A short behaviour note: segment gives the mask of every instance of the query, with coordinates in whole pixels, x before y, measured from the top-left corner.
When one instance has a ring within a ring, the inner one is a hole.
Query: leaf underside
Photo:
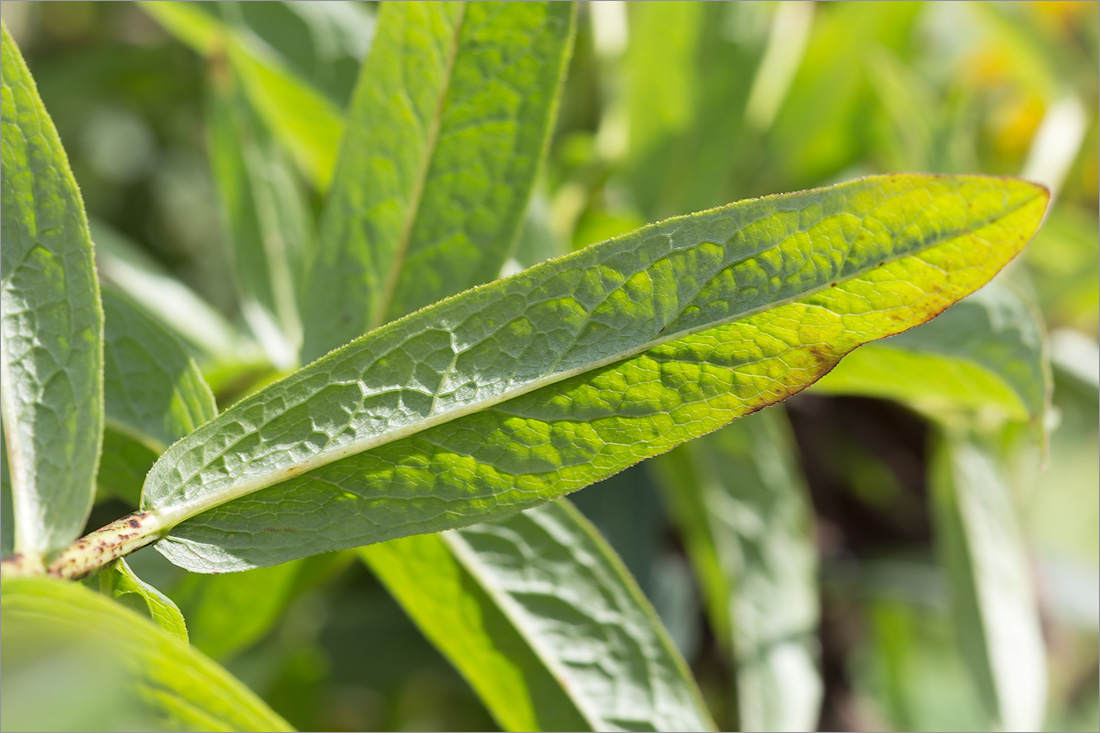
[[[5,26],[2,32],[2,172],[0,179],[3,245],[0,249],[0,310],[0,409],[3,413],[14,525],[14,552],[39,559],[61,550],[80,534],[92,505],[103,423],[103,323],[89,233],[80,195],[55,129],[44,108],[31,75]]]
[[[1044,188],[1014,179],[897,175],[863,179],[825,189],[757,199],[656,224],[455,297],[389,324],[255,394],[173,446],[151,470],[141,505],[178,525],[157,548],[175,563],[199,572],[238,570],[411,534],[443,530],[501,517],[563,495],[797,392],[827,372],[852,348],[924,322],[983,284],[1026,245],[1042,218],[1048,198]]]
[[[56,656],[80,664],[81,651],[95,652],[88,670],[92,679],[79,679],[77,686],[100,686],[102,693],[112,695],[126,710],[118,712],[138,713],[143,726],[131,729],[255,731],[293,730],[283,719],[222,668],[140,615],[76,583],[44,578],[4,578],[0,600],[4,621],[2,629],[5,673],[13,671],[12,681],[20,679],[19,661],[12,652],[25,650],[34,658],[44,658],[34,652],[62,642]],[[80,690],[62,687],[54,692],[63,700],[79,697]]]
[[[452,532],[403,538],[361,549],[361,556],[393,593],[428,638],[463,673],[505,730],[712,730],[714,725],[680,656],[636,584],[599,534],[567,500],[561,500],[503,519]]]

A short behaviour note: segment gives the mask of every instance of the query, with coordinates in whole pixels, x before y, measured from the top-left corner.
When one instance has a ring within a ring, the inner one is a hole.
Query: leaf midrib
[[[159,518],[162,526],[168,528],[210,509],[297,477],[327,465],[412,436],[435,427],[490,408],[550,385],[632,358],[657,347],[800,301],[831,288],[835,283],[850,282],[883,265],[920,254],[951,240],[973,233],[995,222],[1009,217],[1035,200],[1029,197],[1010,209],[1005,209],[968,226],[939,235],[911,249],[874,261],[844,277],[825,278],[820,285],[803,290],[797,294],[731,315],[726,318],[669,333],[633,348],[565,371],[549,374],[521,385],[510,391],[456,408],[450,411],[427,417],[405,426],[375,434],[306,460],[223,488],[174,507],[146,507]],[[178,484],[175,489],[182,488],[211,463],[207,462]]]
[[[461,42],[461,36],[466,13],[466,2],[459,4],[458,16],[451,37],[451,46],[444,75],[444,81],[430,125],[425,153],[421,161],[414,183],[398,243],[391,261],[387,277],[378,306],[372,315],[367,330],[373,330],[385,323],[403,266],[422,202],[428,176],[433,164],[443,119],[443,113],[450,95],[452,78]]]
[[[496,584],[485,583],[481,579],[485,571],[476,553],[460,534],[449,532],[438,534],[463,569],[477,580],[479,586],[492,600],[496,607],[511,623],[513,627],[535,656],[549,672],[555,683],[561,687],[578,715],[587,725],[589,730],[598,730],[605,721],[587,706],[587,698],[579,699],[573,690],[568,689],[565,683],[569,678],[567,671],[554,657],[546,655],[543,645],[535,643],[526,632],[526,625],[521,622],[521,618],[526,613],[509,593],[500,589]]]

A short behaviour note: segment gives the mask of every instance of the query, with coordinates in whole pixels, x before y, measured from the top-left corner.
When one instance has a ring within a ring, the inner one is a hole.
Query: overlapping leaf
[[[706,730],[714,727],[684,664],[646,600],[616,556],[579,512],[563,500],[497,521],[439,535],[420,535],[361,549],[362,556],[396,596],[430,640],[459,668],[506,730]]]
[[[5,25],[2,34],[2,169],[0,184],[3,234],[0,345],[0,409],[3,413],[14,525],[14,552],[23,556],[29,564],[41,564],[43,557],[61,550],[80,534],[92,504],[103,422],[103,322],[88,227],[79,193],[58,135],[38,96],[34,82]]]
[[[143,506],[162,527],[178,525],[157,547],[178,565],[201,571],[246,569],[328,550],[472,524],[512,513],[566,494],[807,387],[854,347],[923,322],[983,284],[1024,246],[1041,220],[1048,199],[1044,188],[1014,179],[901,175],[864,179],[831,188],[759,199],[656,224],[445,301],[377,330],[237,404],[172,447],[154,467],[144,489]]]
[[[137,245],[104,223],[93,220],[91,224],[97,269],[102,280],[123,292],[185,344],[191,354],[204,363],[244,358],[257,349],[206,301],[168,272]]]
[[[163,630],[184,642],[188,643],[188,635],[184,618],[175,603],[155,588],[142,580],[134,573],[124,559],[119,559],[108,568],[97,575],[93,582],[97,582],[102,593],[117,600],[122,604],[149,618]]]
[[[168,446],[217,414],[214,399],[198,368],[176,339],[125,296],[107,286],[102,294],[105,317],[105,405],[106,419],[104,439],[105,451],[97,477],[101,488],[136,506],[144,477],[157,458]]]
[[[757,413],[655,459],[652,465],[682,533],[707,601],[708,616],[719,640],[734,663],[737,719],[741,730],[811,730],[817,725],[823,685],[817,670],[817,627],[819,614],[816,556],[811,524],[812,511],[795,456],[792,436],[782,412],[773,409]]]
[[[1050,399],[1050,375],[1040,321],[1027,304],[1009,285],[994,282],[962,301],[934,322],[860,349],[814,387],[820,391],[892,398],[919,404],[948,404],[954,407],[990,408],[1016,420],[1041,423]]]
[[[225,23],[218,17],[191,3],[165,3],[145,2],[141,6],[175,35],[204,55],[227,55],[243,81],[252,102],[274,133],[289,150],[306,176],[317,189],[326,190],[334,169],[336,148],[332,141],[341,139],[343,122],[338,106],[288,66],[285,61],[271,51],[271,47],[245,28]]]
[[[255,112],[231,66],[215,62],[211,79],[212,90],[209,103],[211,160],[218,186],[232,252],[233,268],[243,315],[275,367],[286,369],[296,365],[301,341],[301,325],[297,311],[304,252],[308,251],[314,224],[290,163]]]
[[[949,577],[959,644],[993,726],[1008,730],[1035,730],[1042,726],[1047,685],[1045,647],[1028,562],[1005,479],[991,451],[979,439],[964,433],[949,433],[939,438],[933,458],[932,481],[938,542]]]
[[[287,723],[223,669],[189,647],[179,639],[157,628],[151,621],[78,584],[43,578],[4,578],[0,602],[4,620],[3,639],[5,685],[16,683],[22,674],[33,673],[33,663],[51,656],[60,656],[88,673],[74,680],[76,689],[54,689],[55,698],[88,701],[80,696],[81,686],[90,686],[118,700],[124,708],[106,719],[112,725],[134,726],[137,721],[154,729],[181,730],[291,730]],[[86,725],[87,717],[77,724]]]
[[[431,303],[441,288],[464,289],[495,278],[516,236],[548,138],[572,32],[575,6],[565,3],[396,3],[382,7],[378,30],[348,114],[348,127],[322,223],[318,253],[311,263],[306,293],[304,359],[314,358],[397,316]],[[366,292],[364,300],[346,293]]]

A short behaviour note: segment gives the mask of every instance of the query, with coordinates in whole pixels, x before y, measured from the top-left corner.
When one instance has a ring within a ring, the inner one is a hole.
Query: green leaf
[[[900,52],[910,47],[912,31],[921,12],[929,8],[925,3],[893,2],[878,4],[829,6],[828,11],[818,13],[798,72],[769,132],[765,158],[769,178],[798,182],[809,182],[825,179],[866,158],[865,150],[874,139],[868,129],[872,90],[862,62],[868,48],[880,46],[887,51]]]
[[[188,574],[177,587],[169,589],[189,620],[192,644],[213,659],[223,660],[231,657],[257,640],[272,627],[281,616],[292,594],[295,582],[303,569],[300,563],[287,563],[274,567],[262,568],[229,576],[221,575],[207,576]]]
[[[170,448],[152,469],[141,500],[149,528],[175,529],[157,548],[178,565],[205,572],[247,569],[320,552],[487,521],[557,498],[802,390],[856,346],[924,322],[983,284],[1024,246],[1039,224],[1048,200],[1045,188],[1013,179],[901,175],[865,179],[825,189],[758,199],[655,224],[462,294],[389,324],[251,396]]]
[[[505,730],[708,730],[714,728],[686,666],[649,605],[619,559],[591,525],[567,501],[559,501],[498,521],[447,533],[410,537],[362,549],[360,554],[403,605],[428,638],[463,673]]]
[[[13,553],[14,543],[14,522],[11,490],[10,473],[8,465],[6,445],[2,422],[0,420],[0,557],[8,557]]]
[[[949,432],[937,440],[931,472],[937,540],[949,577],[959,645],[995,727],[1010,730],[1039,730],[1043,720],[1047,685],[1045,649],[1035,593],[1031,583],[1031,568],[1013,511],[1012,498],[994,454],[977,439],[964,433]]]
[[[102,280],[122,291],[182,341],[191,353],[204,362],[243,359],[256,348],[206,301],[169,273],[138,246],[104,223],[92,220],[91,227],[95,248],[96,265]]]
[[[1011,287],[998,281],[986,286],[928,324],[860,349],[814,386],[819,391],[891,398],[911,404],[993,409],[1014,420],[1031,421],[1040,426],[1050,401],[1051,382],[1048,357],[1040,317]]]
[[[253,2],[189,3],[189,9],[200,11],[222,25],[232,28],[235,35],[257,52],[265,52],[298,78],[320,91],[340,110],[347,106],[363,59],[374,35],[374,10],[366,3],[333,1],[321,3],[279,2]],[[204,39],[206,44],[217,43],[217,26],[205,30]]]
[[[698,440],[679,447],[651,463],[682,534],[707,601],[708,616],[720,642],[734,661],[738,730],[811,730],[817,725],[823,686],[817,669],[819,613],[816,552],[812,528],[812,508],[799,471],[791,433],[781,410],[768,410],[743,419]]]
[[[187,643],[188,635],[184,618],[175,603],[155,588],[141,580],[130,568],[124,559],[120,559],[95,577],[100,587],[101,592],[142,615],[148,617],[164,631]]]
[[[291,153],[302,171],[315,187],[322,191],[327,188],[335,166],[337,148],[335,143],[343,134],[343,120],[339,109],[332,101],[287,67],[285,62],[271,51],[271,47],[252,32],[228,26],[193,3],[142,2],[141,7],[174,35],[205,56],[227,55],[243,82],[251,101],[272,130]]]
[[[235,279],[244,317],[276,368],[287,369],[296,365],[302,336],[298,310],[298,294],[303,252],[307,249],[313,226],[304,195],[287,160],[246,97],[229,65],[214,63],[211,80],[210,117],[210,158],[217,183],[232,250]]]
[[[319,248],[311,263],[306,291],[304,359],[314,358],[393,318],[433,302],[441,289],[452,292],[494,279],[515,240],[548,139],[572,38],[575,10],[572,3],[410,3],[385,4],[380,13],[378,35],[365,62],[349,113],[349,122],[331,192],[323,215]],[[487,82],[484,68],[498,70]]]
[[[97,479],[101,488],[133,504],[137,504],[145,474],[167,447],[217,415],[213,396],[196,365],[176,339],[127,297],[109,286],[102,291],[105,320],[104,374],[106,420],[104,441],[105,451]]]
[[[33,79],[5,26],[2,33],[2,201],[0,205],[4,242],[0,254],[2,325],[0,343],[0,409],[3,413],[14,522],[14,552],[32,566],[68,545],[82,530],[93,502],[103,423],[103,320],[88,228],[80,195],[55,129],[37,93]]]
[[[4,620],[2,624],[5,686],[33,670],[30,663],[43,658],[48,650],[82,664],[81,651],[92,655],[94,674],[75,679],[76,689],[54,688],[54,700],[80,699],[80,685],[94,685],[123,700],[132,708],[127,713],[139,712],[159,730],[249,730],[256,731],[291,730],[285,721],[218,665],[136,613],[75,583],[43,578],[7,578],[2,581],[0,604]]]

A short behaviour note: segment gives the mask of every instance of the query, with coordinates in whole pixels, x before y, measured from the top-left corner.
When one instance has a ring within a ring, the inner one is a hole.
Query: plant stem
[[[164,524],[161,517],[150,511],[141,511],[125,516],[106,525],[73,542],[44,569],[45,574],[61,578],[78,579],[90,575],[118,558],[125,556],[159,539],[169,527]],[[42,575],[44,570],[40,567],[30,567],[21,556],[13,556],[0,562],[0,575],[9,576]]]

